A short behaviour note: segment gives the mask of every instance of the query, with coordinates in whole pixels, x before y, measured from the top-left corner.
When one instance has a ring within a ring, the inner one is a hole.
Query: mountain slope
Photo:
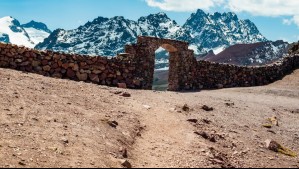
[[[9,41],[9,35],[4,33],[0,33],[0,41],[5,43],[9,43],[10,39]]]
[[[150,15],[146,17],[142,17],[137,21],[128,20],[123,17],[119,17],[107,18],[99,17],[92,21],[85,24],[77,29],[67,31],[62,29],[55,30],[44,42],[37,45],[36,48],[41,49],[49,49],[71,53],[76,53],[94,55],[114,56],[123,51],[124,45],[135,43],[137,38],[139,35],[152,36],[163,38],[167,38],[185,40],[188,35],[176,22],[168,18],[166,14],[162,13],[159,13],[154,15]]]
[[[9,42],[18,45],[22,45],[30,47],[34,47],[35,44],[32,42],[28,34],[20,24],[17,20],[11,17],[2,17],[4,18],[0,18],[0,33],[5,34],[6,34],[6,37],[9,37]],[[6,40],[7,42],[7,39]]]
[[[32,20],[33,21],[28,22],[30,23],[24,24],[21,26],[24,28],[31,28],[45,32],[50,33],[51,33],[51,30],[48,29],[47,25],[41,22],[37,22]]]
[[[208,55],[201,59],[205,60],[210,61],[221,63],[235,64],[237,65],[248,66],[261,65],[266,64],[272,62],[281,58],[287,53],[289,48],[289,44],[287,42],[279,41],[274,42],[268,41],[270,42],[263,42],[251,44],[239,44],[231,46],[226,49],[222,52],[218,54],[210,53]]]
[[[34,43],[36,46],[39,43],[44,41],[44,39],[48,37],[51,33],[51,32],[45,24],[40,22],[30,21],[32,22],[26,23],[28,24],[23,24],[22,26],[28,34],[30,38]]]
[[[43,42],[36,46],[37,49],[49,49],[57,51],[61,51],[71,53],[76,53],[94,55],[114,56],[118,53],[123,51],[124,45],[135,43],[138,35],[151,36],[162,38],[168,38],[186,41],[190,43],[190,49],[194,50],[196,55],[197,54],[207,53],[209,50],[216,49],[217,52],[221,52],[225,48],[231,45],[239,43],[253,43],[266,41],[266,38],[262,36],[254,24],[248,20],[239,20],[235,14],[231,13],[216,13],[212,15],[207,14],[198,9],[197,13],[193,14],[183,26],[178,25],[175,21],[170,19],[165,13],[152,14],[146,17],[142,17],[136,21],[129,20],[122,17],[105,18],[100,17],[74,30],[65,30],[59,29],[55,31]]]
[[[23,25],[21,25],[19,21],[9,16],[7,17],[0,18],[0,40],[1,42],[10,43],[18,45],[22,45],[27,47],[34,48],[38,43],[42,42],[45,38],[49,36],[51,32],[47,27],[45,24],[33,21]]]
[[[202,51],[197,51],[203,53],[210,51],[208,50],[213,50],[222,49],[235,44],[243,44],[261,42],[267,41],[267,39],[262,35],[254,24],[249,20],[240,20],[236,14],[230,12],[221,14],[220,13],[208,14],[201,10],[198,10],[196,13],[192,14],[183,27],[188,30],[190,30],[191,36],[192,37],[191,44],[200,44]]]
[[[123,50],[124,44],[130,43],[136,39],[138,28],[137,23],[129,20],[127,20],[122,17],[115,17],[110,19],[101,17],[99,17],[94,20],[85,24],[77,29],[66,31],[68,30],[59,29],[55,30],[43,43],[37,45],[36,48],[43,49],[52,49],[56,51],[62,51],[70,53],[74,52],[75,53],[94,55],[105,55],[107,56],[112,55]]]

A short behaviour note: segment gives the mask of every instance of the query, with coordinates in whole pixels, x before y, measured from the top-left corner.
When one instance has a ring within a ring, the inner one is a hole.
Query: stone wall
[[[0,43],[0,67],[13,69],[40,74],[46,76],[94,83],[102,85],[113,86],[120,86],[135,89],[152,89],[155,60],[155,52],[160,46],[169,51],[170,55],[169,84],[169,90],[173,91],[207,89],[213,89],[227,87],[244,87],[266,85],[280,79],[293,70],[298,68],[299,64],[299,46],[295,44],[292,48],[289,55],[281,60],[270,65],[258,67],[245,67],[201,61],[196,61],[193,51],[188,49],[189,44],[185,42],[166,39],[161,39],[150,37],[138,37],[137,44],[127,45],[125,48],[126,53],[118,55],[117,57],[109,59],[106,57],[94,57],[72,54],[74,55],[48,51],[39,51],[14,45]]]
[[[109,59],[105,57],[92,57],[79,55],[75,55],[65,54],[49,51],[39,51],[23,47],[19,47],[15,45],[7,44],[0,43],[0,67],[5,68],[9,68],[27,72],[35,73],[51,77],[75,80],[80,81],[90,82],[103,85],[112,86],[118,86],[118,83],[126,83],[128,88],[141,88],[141,82],[133,78],[138,75],[135,73],[135,67],[136,63],[129,59],[120,56],[115,58]]]
[[[267,65],[258,67],[247,67],[237,66],[225,64],[213,63],[205,61],[199,61],[197,66],[197,70],[195,74],[197,74],[197,79],[195,79],[196,83],[198,82],[199,86],[193,86],[196,88],[211,89],[220,88],[241,87],[245,87],[266,85],[281,79],[286,75],[295,69],[299,67],[299,55],[296,54],[285,57],[279,61],[272,64]]]

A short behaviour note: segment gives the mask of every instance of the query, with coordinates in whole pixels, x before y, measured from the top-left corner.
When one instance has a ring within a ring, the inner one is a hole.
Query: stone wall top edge
[[[25,49],[25,51],[33,52],[37,54],[41,54],[48,55],[46,54],[53,55],[62,55],[70,57],[72,56],[83,57],[87,59],[91,58],[99,58],[105,60],[124,60],[116,56],[115,57],[107,56],[97,56],[85,55],[73,53],[68,53],[56,51],[48,50],[40,50],[32,48],[29,48],[24,46],[18,45],[7,43],[0,42],[0,48],[10,48],[21,49]]]

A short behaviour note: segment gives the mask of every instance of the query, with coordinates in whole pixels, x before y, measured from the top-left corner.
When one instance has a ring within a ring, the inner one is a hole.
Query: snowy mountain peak
[[[38,43],[43,41],[50,33],[51,32],[46,32],[43,30],[38,30],[34,28],[30,27],[24,27],[26,26],[20,24],[20,22],[16,19],[10,16],[5,16],[7,17],[0,18],[0,40],[1,42],[10,43],[14,44],[21,45],[32,48]],[[43,26],[47,27],[44,25],[43,25]]]
[[[246,44],[250,43],[263,42],[268,41],[259,31],[255,25],[251,21],[247,20],[240,20],[236,14],[231,12],[225,13],[221,13],[217,12],[213,14],[206,14],[203,10],[198,10],[196,13],[192,14],[183,27],[184,28],[190,31],[192,38],[191,43],[195,44],[200,45],[201,49],[201,53],[206,53],[210,50],[216,50],[222,52],[218,49],[224,49],[232,45],[239,44]]]
[[[191,17],[202,17],[207,15],[203,10],[199,9],[198,8],[197,12],[192,14]]]
[[[167,15],[167,14],[163,12],[160,12],[156,14],[149,15],[149,17],[159,18],[160,19],[164,19],[171,20]]]
[[[95,19],[91,22],[96,23],[101,23],[106,21],[110,19],[103,17],[99,17]],[[90,23],[90,22],[89,21],[89,23]]]
[[[14,18],[10,16],[5,16],[7,17],[0,18],[0,24],[4,26],[5,26],[14,27],[12,26],[18,27],[20,26],[20,22]]]
[[[10,23],[14,20],[16,20],[11,16],[6,16],[2,18],[0,18],[1,23],[2,22],[5,22],[3,21],[10,22]]]
[[[160,22],[167,22],[172,20],[165,14],[166,13],[161,12],[156,14],[151,14],[147,16],[143,17],[142,17],[137,21],[139,22],[143,22],[148,21],[157,25]]]
[[[47,25],[41,22],[37,22],[32,20],[32,21],[29,22],[29,23],[21,25],[25,28],[35,28],[33,29],[44,31],[48,33],[52,33],[51,32],[48,28]]]
[[[190,49],[194,50],[196,54],[204,54],[211,50],[215,50],[215,53],[219,53],[229,46],[233,44],[263,42],[267,39],[263,37],[253,23],[246,20],[240,20],[236,14],[231,12],[225,13],[220,13],[208,14],[201,10],[197,10],[197,12],[192,14],[191,16],[183,26],[178,25],[175,21],[171,19],[164,13],[151,14],[147,16],[140,17],[137,21],[129,20],[119,16],[110,18],[99,17],[74,30],[63,30],[55,31],[43,42],[37,45],[36,48],[41,49],[49,49],[58,51],[94,55],[115,56],[118,52],[123,52],[124,45],[135,43],[139,35],[182,40],[190,43]]]
[[[126,19],[122,16],[116,16],[110,19],[114,20],[124,20]]]

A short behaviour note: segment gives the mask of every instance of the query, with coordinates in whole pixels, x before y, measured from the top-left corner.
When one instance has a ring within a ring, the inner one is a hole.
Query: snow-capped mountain
[[[45,24],[40,22],[30,21],[32,22],[26,23],[28,24],[23,24],[22,26],[28,34],[31,40],[36,46],[39,43],[43,42],[45,38],[47,38],[50,34],[51,32]]]
[[[179,25],[173,20],[172,20],[164,13],[160,13],[156,14],[152,14],[146,17],[141,17],[138,21],[138,25],[140,28],[140,32],[137,32],[137,35],[150,36],[162,38],[176,39],[178,40],[189,41],[191,37],[189,31],[185,29]]]
[[[212,61],[220,63],[225,63],[238,65],[245,66],[251,66],[267,64],[277,60],[281,58],[286,54],[288,53],[289,45],[290,47],[289,43],[283,41],[279,41],[273,42],[270,41],[266,42],[262,42],[251,44],[239,44],[231,46],[226,49],[222,52],[216,55],[212,52],[203,58],[199,58],[208,61]]]
[[[122,51],[125,44],[134,42],[137,36],[137,32],[140,30],[136,22],[125,19],[122,17],[116,17],[108,19],[108,18],[99,17],[94,20],[85,24],[77,29],[71,30],[56,29],[49,37],[44,40],[44,42],[37,45],[36,48],[41,49],[51,49],[57,51],[61,51],[69,53],[76,53],[93,55],[97,55],[114,56],[118,52]]]
[[[21,25],[19,21],[10,16],[0,18],[0,40],[1,42],[10,43],[18,45],[22,45],[27,47],[34,48],[38,43],[43,42],[45,38],[49,36],[51,32],[47,27],[45,24],[32,21],[27,24]]]
[[[257,28],[251,21],[238,19],[237,15],[233,13],[224,13],[206,14],[201,10],[198,11],[192,15],[183,26],[178,25],[174,20],[172,20],[164,13],[153,14],[145,17],[142,17],[136,21],[126,19],[123,17],[119,17],[107,18],[99,17],[74,30],[69,30],[57,29],[43,42],[37,45],[36,48],[41,49],[49,49],[57,51],[61,51],[71,53],[76,53],[94,55],[114,56],[118,53],[122,52],[125,44],[131,44],[136,42],[137,36],[152,36],[162,38],[167,38],[188,41],[190,44],[190,49],[194,50],[196,54],[208,53],[208,51],[213,50],[217,53],[219,53],[229,46],[240,43],[249,43],[262,42],[267,41],[265,37],[261,35]]]
[[[137,21],[128,20],[123,17],[119,17],[107,18],[99,17],[92,21],[85,24],[77,29],[71,30],[56,29],[44,42],[37,45],[36,48],[41,49],[51,49],[57,51],[61,51],[69,53],[76,53],[94,55],[114,56],[118,53],[122,52],[125,44],[129,44],[136,43],[137,38],[139,35],[160,37],[161,38],[168,38],[184,40],[190,35],[174,21],[168,18],[166,14],[162,13],[157,13],[159,14],[150,15],[146,17],[142,17]]]
[[[199,51],[196,51],[196,47],[194,50],[198,53],[204,53],[212,49],[215,53],[219,53],[229,46],[237,44],[247,44],[249,43],[264,42],[268,40],[261,34],[257,28],[254,23],[249,20],[240,20],[236,14],[230,12],[221,14],[217,12],[213,14],[206,14],[203,10],[198,10],[197,12],[192,14],[191,16],[183,26],[187,30],[189,30],[192,38],[190,43],[196,46],[200,45]]]

